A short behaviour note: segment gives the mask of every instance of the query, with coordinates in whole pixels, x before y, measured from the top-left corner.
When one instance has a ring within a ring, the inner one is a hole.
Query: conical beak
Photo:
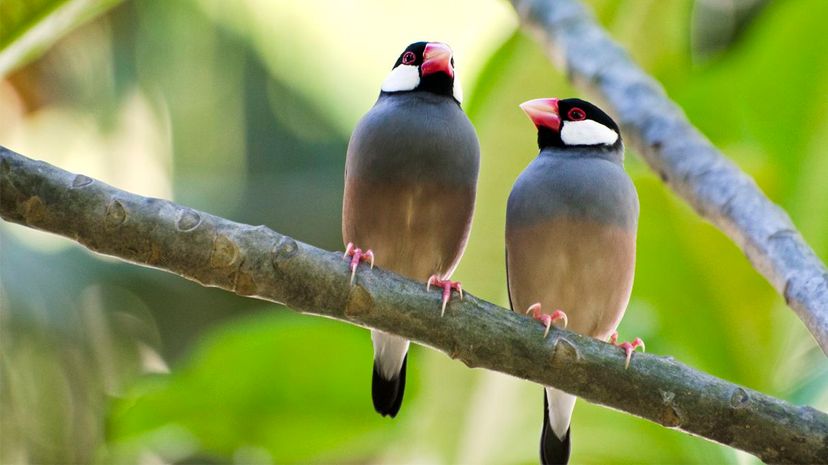
[[[451,48],[445,44],[437,42],[431,42],[426,45],[423,56],[423,62],[421,66],[422,76],[424,77],[435,73],[442,72],[453,78],[454,74],[453,68],[451,64],[452,54]]]
[[[540,98],[527,101],[519,105],[520,107],[534,123],[537,128],[546,127],[555,131],[559,131],[561,125],[561,121],[558,110],[558,99],[554,98]]]

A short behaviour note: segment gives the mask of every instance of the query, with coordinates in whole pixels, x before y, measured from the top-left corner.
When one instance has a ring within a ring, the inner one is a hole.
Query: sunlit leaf
[[[104,12],[122,0],[4,0],[0,5],[0,78],[8,73],[40,55],[55,42],[75,27]]]

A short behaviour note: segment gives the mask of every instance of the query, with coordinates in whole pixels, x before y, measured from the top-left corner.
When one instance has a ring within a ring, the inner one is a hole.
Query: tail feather
[[[540,460],[543,465],[564,465],[568,463],[570,454],[570,432],[571,428],[568,428],[563,438],[558,438],[551,428],[549,420],[547,393],[544,391],[543,422],[543,428],[540,443]]]
[[[377,362],[374,361],[372,383],[372,397],[375,410],[382,415],[394,418],[400,410],[404,394],[406,377],[407,353],[403,360],[401,368],[397,376],[390,379],[385,379],[378,368]]]

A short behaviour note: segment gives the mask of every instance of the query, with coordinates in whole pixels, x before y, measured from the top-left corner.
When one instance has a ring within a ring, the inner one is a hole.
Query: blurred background
[[[342,1],[236,0],[0,0],[0,145],[143,195],[162,197],[241,222],[261,224],[325,249],[342,250],[340,223],[344,154],[351,129],[375,101],[381,81],[405,45],[421,39],[451,43],[466,96],[464,106],[481,137],[482,155],[478,204],[469,248],[455,276],[471,293],[507,306],[503,262],[504,205],[513,180],[536,153],[534,129],[516,104],[540,96],[582,96],[521,29],[509,4],[499,0]],[[337,463],[536,464],[543,392],[538,386],[500,374],[468,367],[428,348],[413,347],[404,409],[394,421],[375,415],[370,401],[371,343],[366,330],[209,289],[168,274],[92,254],[69,240],[0,222],[0,463]],[[690,119],[787,211],[823,260],[828,259],[828,62],[824,46],[825,0],[590,0],[598,19],[687,113]],[[630,149],[625,163],[639,191],[641,207],[637,272],[632,301],[620,329],[622,340],[642,336],[651,352],[670,356],[711,374],[796,403],[828,409],[828,362],[798,319],[732,243],[670,192]],[[573,421],[573,463],[757,463],[751,456],[616,411],[579,401]]]

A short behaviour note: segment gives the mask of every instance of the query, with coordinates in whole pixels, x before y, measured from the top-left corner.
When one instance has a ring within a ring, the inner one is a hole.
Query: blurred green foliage
[[[321,247],[339,249],[343,157],[350,129],[373,102],[382,78],[400,49],[412,40],[444,40],[454,45],[466,93],[465,107],[481,136],[482,158],[478,204],[470,244],[455,277],[478,296],[506,305],[503,249],[505,202],[513,180],[536,153],[533,129],[515,105],[534,97],[580,95],[518,26],[509,6],[500,2],[421,2],[414,12],[404,4],[366,0],[350,2],[249,0],[236,2],[132,0],[64,37],[45,55],[0,81],[0,144],[142,194],[167,198],[240,221],[265,225]],[[325,320],[295,315],[275,305],[239,298],[158,272],[92,255],[66,241],[6,223],[0,225],[0,429],[1,463],[211,463],[535,463],[542,402],[540,387],[495,373],[469,369],[430,349],[413,348],[405,406],[393,422],[373,414],[370,399],[371,344],[366,330]],[[828,254],[828,57],[821,48],[821,26],[828,14],[827,1],[753,2],[725,33],[698,40],[723,13],[705,0],[592,0],[597,17],[642,66],[658,78],[695,124],[781,204],[824,260]],[[828,364],[802,325],[735,246],[673,195],[629,149],[626,164],[639,190],[641,206],[637,275],[631,304],[620,330],[622,337],[642,336],[652,352],[667,354],[709,373],[799,403],[828,408]],[[746,463],[754,460],[733,450],[601,407],[579,402],[573,422],[574,463]]]
[[[39,56],[70,30],[111,8],[122,0],[3,0],[0,4],[0,77],[20,67]]]

